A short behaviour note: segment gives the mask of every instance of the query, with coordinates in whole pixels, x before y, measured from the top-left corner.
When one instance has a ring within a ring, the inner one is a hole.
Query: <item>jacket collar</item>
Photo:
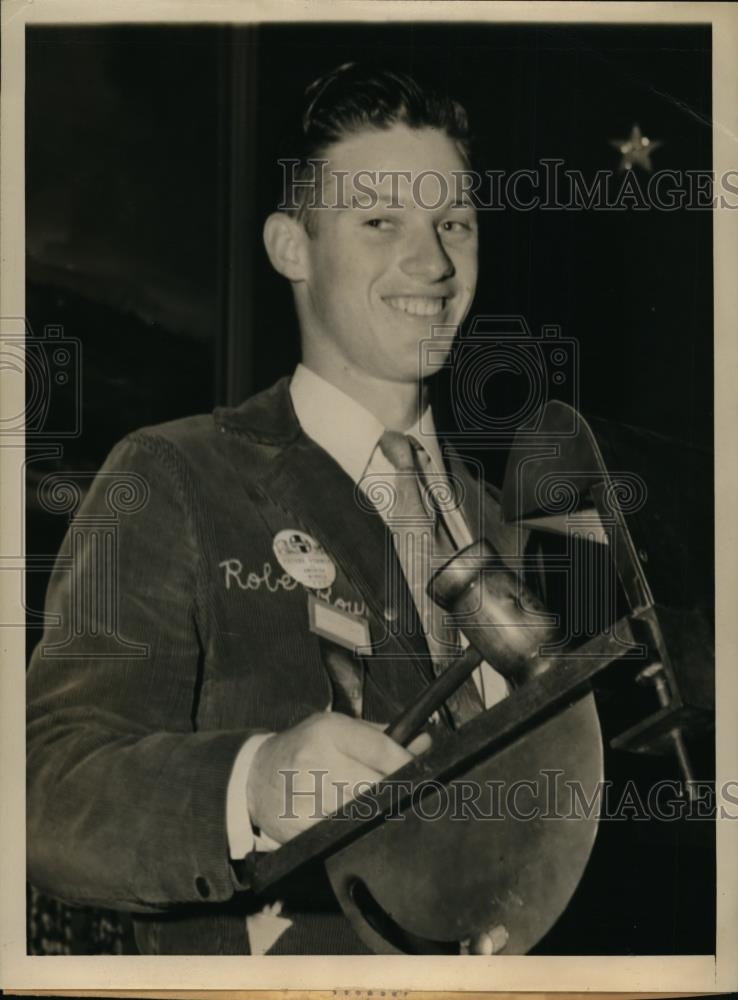
[[[214,410],[214,419],[217,427],[243,435],[254,442],[277,446],[286,445],[296,440],[301,435],[301,428],[293,407],[289,391],[289,376],[284,376],[268,389],[263,391],[248,399],[237,407],[219,407]]]
[[[324,478],[315,480],[315,462],[321,471],[321,476],[327,475],[344,500],[348,500],[347,489],[353,489],[350,479],[323,450],[304,434],[294,409],[289,389],[290,376],[285,376],[269,388],[248,399],[237,407],[217,407],[214,412],[216,426],[241,435],[254,442],[281,448],[293,445],[300,445],[281,455],[268,478],[277,485],[291,483],[294,498],[297,503],[302,493],[300,485],[303,473],[313,480],[315,503],[307,505],[325,510]],[[453,447],[445,451],[449,471],[460,477],[466,488],[465,514],[473,538],[482,533],[504,556],[521,557],[528,534],[519,525],[503,523],[499,491],[481,482],[481,463],[471,462],[479,467],[472,471],[468,463]],[[366,513],[365,530],[371,524],[376,539],[385,529],[378,514]]]

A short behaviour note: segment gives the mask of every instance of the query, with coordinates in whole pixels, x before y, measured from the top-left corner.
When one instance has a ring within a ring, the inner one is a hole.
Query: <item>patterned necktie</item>
[[[445,622],[446,613],[427,596],[426,587],[432,572],[457,550],[444,519],[437,499],[448,490],[447,481],[432,471],[429,455],[415,439],[394,431],[385,431],[379,442],[381,450],[396,472],[391,484],[394,496],[394,502],[387,519],[410,592],[416,605],[436,674],[441,672],[463,652],[457,629]],[[447,701],[456,725],[461,725],[483,708],[482,702],[473,680],[469,678]]]

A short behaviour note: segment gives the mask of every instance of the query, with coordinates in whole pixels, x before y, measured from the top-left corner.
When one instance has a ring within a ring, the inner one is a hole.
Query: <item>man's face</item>
[[[454,144],[442,131],[395,126],[386,130],[366,130],[336,143],[329,151],[323,204],[346,206],[313,210],[314,236],[306,242],[307,274],[301,291],[302,303],[301,318],[306,347],[318,339],[320,351],[330,350],[333,360],[347,376],[413,383],[429,373],[421,369],[421,342],[431,337],[432,327],[458,327],[465,317],[474,294],[477,274],[477,228],[474,207],[459,198],[464,163]]]

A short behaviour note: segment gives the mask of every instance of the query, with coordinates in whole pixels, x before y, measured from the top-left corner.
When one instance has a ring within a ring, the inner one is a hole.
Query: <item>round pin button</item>
[[[310,589],[322,590],[332,586],[336,576],[336,567],[332,560],[319,543],[308,534],[297,529],[286,529],[278,532],[273,539],[273,551],[281,567],[290,577]]]

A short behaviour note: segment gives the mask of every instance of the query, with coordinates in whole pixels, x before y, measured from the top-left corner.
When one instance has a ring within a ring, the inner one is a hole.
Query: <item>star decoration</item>
[[[653,151],[661,146],[662,142],[650,139],[642,134],[639,126],[634,123],[629,138],[620,140],[610,140],[610,144],[622,154],[620,170],[630,170],[636,165],[649,172],[652,170],[650,155]]]

